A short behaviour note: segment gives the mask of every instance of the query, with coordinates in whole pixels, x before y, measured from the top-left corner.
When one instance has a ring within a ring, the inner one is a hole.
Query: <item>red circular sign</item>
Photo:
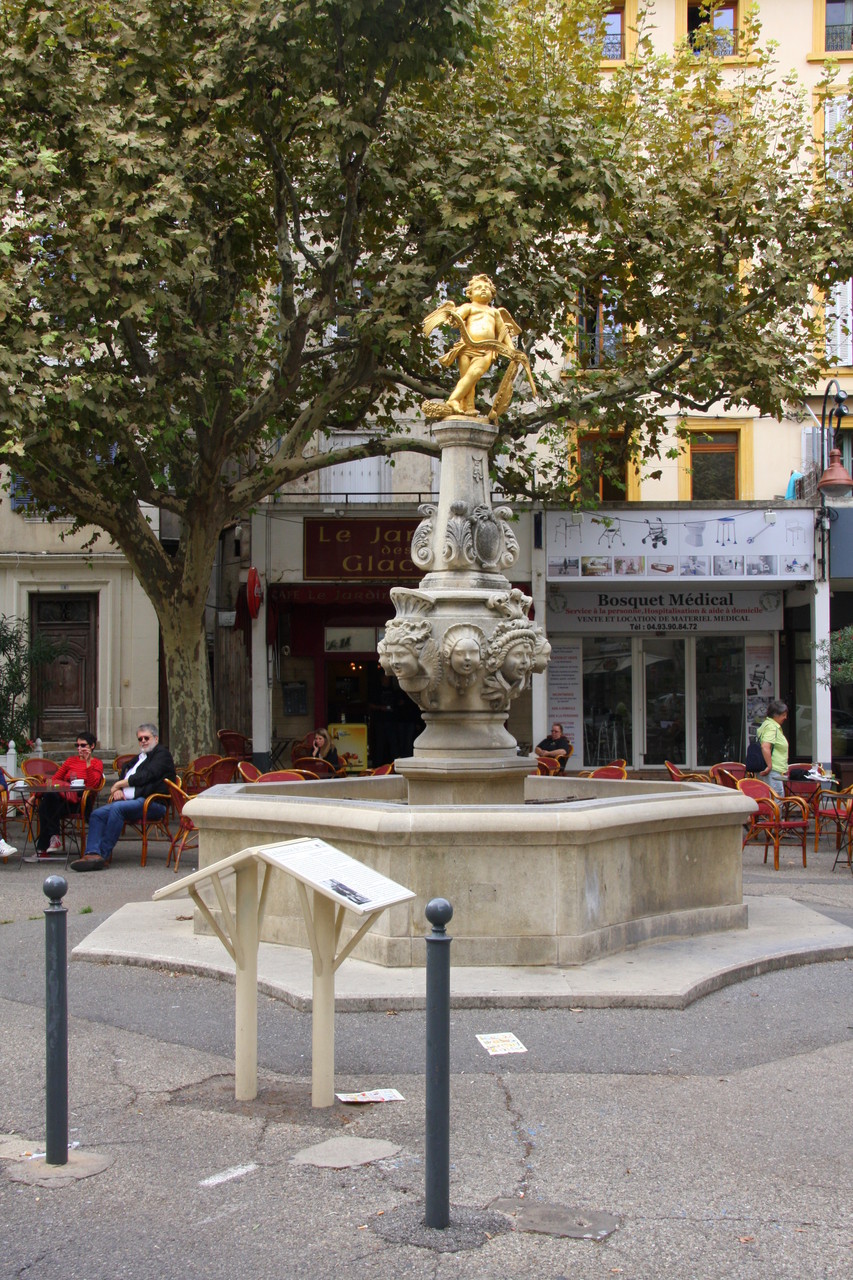
[[[258,572],[256,568],[252,567],[249,571],[247,581],[247,605],[250,616],[254,619],[258,617],[263,599],[263,593]]]

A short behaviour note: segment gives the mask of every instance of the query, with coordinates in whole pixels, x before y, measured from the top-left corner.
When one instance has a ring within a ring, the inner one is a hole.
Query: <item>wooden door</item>
[[[33,632],[44,636],[61,646],[61,652],[33,681],[38,710],[36,732],[44,742],[67,741],[84,729],[96,733],[98,646],[98,599],[96,595],[64,594],[57,595],[37,594],[31,599],[31,620]]]

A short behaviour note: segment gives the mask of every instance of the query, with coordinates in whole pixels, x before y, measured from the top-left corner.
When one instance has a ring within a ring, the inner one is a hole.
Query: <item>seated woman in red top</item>
[[[100,787],[104,774],[102,761],[92,753],[97,739],[89,732],[78,733],[76,741],[77,754],[66,759],[50,780],[56,791],[42,794],[38,799],[39,832],[36,842],[37,853],[30,860],[50,860],[61,854],[62,844],[60,833],[62,818],[79,808],[83,791],[88,788]],[[77,782],[77,788],[69,785]]]

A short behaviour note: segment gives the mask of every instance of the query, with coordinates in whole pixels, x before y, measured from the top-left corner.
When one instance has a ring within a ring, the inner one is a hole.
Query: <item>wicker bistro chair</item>
[[[734,779],[735,783],[746,775],[746,769],[743,763],[735,761],[723,761],[711,766],[709,771],[712,781],[720,782],[719,772],[724,771],[729,777]],[[722,785],[730,785],[727,782]]]
[[[748,777],[738,781],[738,790],[755,801],[759,810],[751,816],[743,840],[743,844],[760,840],[764,842],[764,862],[767,862],[768,849],[772,841],[774,854],[774,870],[779,870],[779,844],[786,839],[800,844],[802,850],[803,866],[807,866],[806,842],[809,819],[808,804],[799,796],[778,797],[769,785],[758,779]]]
[[[665,760],[664,763],[672,781],[687,781],[712,782],[711,774],[695,771],[684,771],[670,761]]]
[[[252,739],[243,734],[236,731],[218,730],[217,735],[226,756],[245,760],[251,758],[253,751]]]
[[[627,778],[627,771],[624,765],[608,764],[609,765],[600,766],[579,776],[593,778],[605,778],[623,780]]]
[[[833,870],[841,857],[842,845],[846,839],[848,864],[853,868],[853,829],[851,829],[851,816],[853,816],[853,785],[840,791],[820,789],[813,809],[815,822],[815,836],[814,851],[818,851],[820,838],[825,829],[834,828],[836,855]]]
[[[336,776],[340,771],[336,769],[324,759],[310,756],[304,756],[292,760],[292,768],[312,773],[315,777],[324,778]]]
[[[712,777],[717,784],[734,790],[738,790],[738,784],[739,778],[720,765],[712,766]]]
[[[35,841],[37,827],[38,811],[35,797],[28,797],[27,786],[44,786],[49,784],[52,777],[59,768],[59,763],[44,757],[28,757],[20,760],[21,777],[17,779],[9,779],[9,785],[16,790],[9,797],[14,816],[21,821],[25,840]]]
[[[177,784],[167,779],[166,783],[169,793],[172,809],[178,820],[177,829],[171,841],[167,858],[167,867],[174,862],[173,871],[177,874],[182,853],[187,848],[197,848],[197,828],[192,820],[184,811],[184,807],[187,801],[192,798],[184,789]],[[195,842],[191,844],[186,843],[195,834]]]
[[[0,791],[2,798],[0,802],[0,829],[4,838],[8,837],[8,823],[13,820],[22,823],[22,835],[24,839],[33,839],[32,820],[32,811],[28,804],[28,784],[27,779],[11,775],[0,765],[0,773],[4,784]]]
[[[247,761],[241,761],[237,767],[237,774],[242,781],[249,783],[257,781],[261,776],[261,771],[257,765]]]
[[[259,775],[254,781],[259,783],[276,782],[288,782],[317,780],[317,775],[312,775],[306,771],[291,769],[286,769],[282,770],[274,770]]]
[[[537,774],[540,776],[554,776],[561,773],[559,760],[549,757],[537,757]]]
[[[147,862],[148,845],[149,839],[157,837],[172,843],[172,834],[169,823],[170,816],[171,798],[168,793],[154,793],[144,799],[143,812],[140,818],[125,823],[121,838],[125,837],[129,828],[141,836],[141,855],[140,866],[144,867]],[[159,817],[151,813],[152,808],[164,807],[165,812]]]
[[[814,765],[806,764],[794,764],[789,767],[783,782],[786,796],[792,795],[799,796],[805,800],[808,806],[811,819],[815,819],[816,808],[821,790],[821,782],[817,779],[804,778],[802,774],[813,769]]]
[[[57,762],[43,757],[28,757],[20,761],[21,774],[25,780],[37,784],[46,784],[58,770],[60,766]]]
[[[202,772],[201,777],[202,785],[198,790],[204,790],[215,785],[232,783],[235,779],[241,760],[237,757],[219,757]]]
[[[201,791],[208,785],[204,780],[204,776],[208,768],[222,759],[218,754],[212,753],[197,757],[190,761],[186,768],[181,770],[182,784],[183,789],[187,794],[191,795]]]

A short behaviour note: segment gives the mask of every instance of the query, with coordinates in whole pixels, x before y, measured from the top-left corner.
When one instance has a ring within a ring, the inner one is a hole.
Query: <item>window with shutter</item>
[[[835,285],[830,292],[826,308],[826,358],[829,368],[853,366],[853,281],[848,280]]]

